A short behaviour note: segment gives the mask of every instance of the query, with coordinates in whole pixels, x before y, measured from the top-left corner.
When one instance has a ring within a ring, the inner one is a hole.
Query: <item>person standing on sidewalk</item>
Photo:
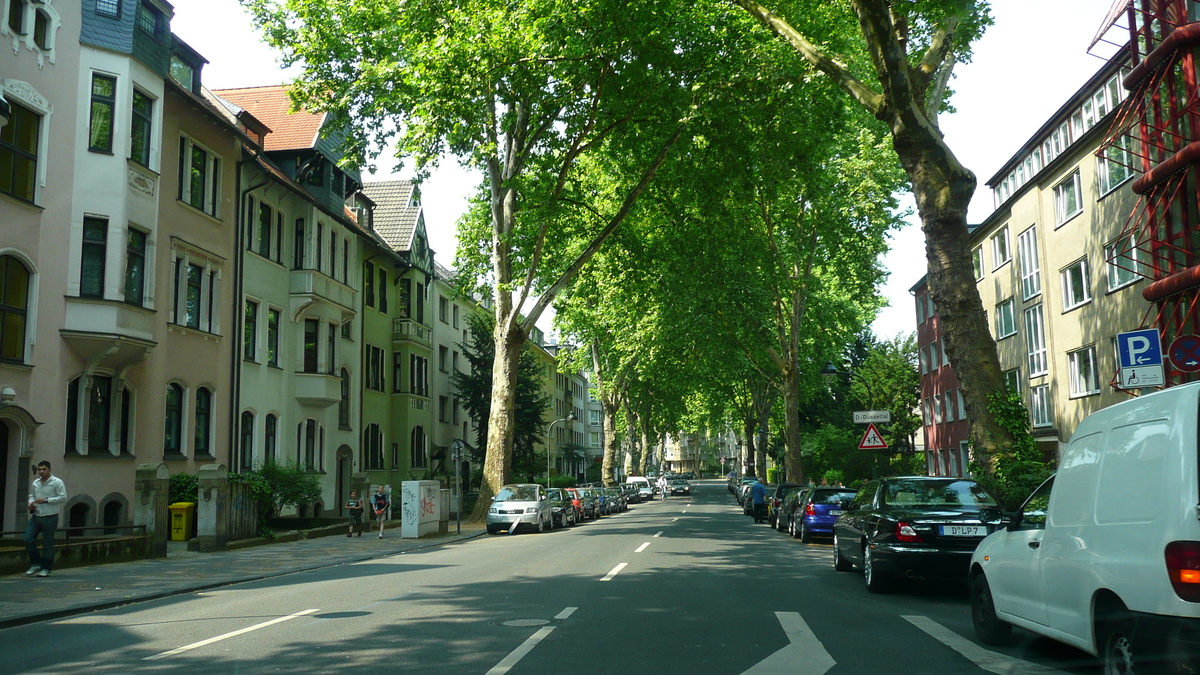
[[[62,480],[52,475],[50,462],[42,460],[37,466],[37,477],[32,482],[28,500],[29,519],[23,539],[32,566],[25,572],[25,576],[49,577],[54,557],[54,539],[58,523],[61,505],[68,500],[65,485]],[[40,532],[42,539],[42,551],[39,553],[36,541]]]
[[[751,494],[753,502],[753,511],[756,524],[765,522],[766,516],[766,506],[765,502],[766,492],[766,488],[762,481],[761,477],[758,477],[751,487]]]
[[[364,512],[363,500],[358,497],[356,491],[351,491],[350,495],[345,506],[349,514],[349,530],[347,537],[353,536],[356,525],[358,530],[358,537],[362,535],[363,526],[362,519]]]
[[[383,539],[384,522],[387,510],[391,507],[390,498],[385,492],[384,486],[380,484],[372,498],[373,506],[379,525],[379,538]]]

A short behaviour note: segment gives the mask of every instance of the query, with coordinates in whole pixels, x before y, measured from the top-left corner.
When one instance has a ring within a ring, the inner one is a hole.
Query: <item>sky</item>
[[[1113,0],[994,0],[992,10],[995,22],[975,45],[972,62],[956,66],[951,103],[957,111],[941,118],[941,127],[950,148],[967,168],[975,172],[980,186],[971,202],[969,221],[979,223],[993,211],[992,191],[983,185],[1086,80],[1104,65],[1100,57],[1088,54],[1088,47]],[[295,74],[282,70],[275,53],[264,44],[237,0],[173,0],[175,10],[172,31],[210,61],[203,71],[204,84],[213,89],[281,84]],[[924,258],[924,240],[914,216],[911,224],[895,233],[883,263],[890,275],[881,292],[890,302],[871,327],[878,336],[888,338],[915,330],[915,312],[909,289],[925,274],[925,265],[913,263]],[[451,267],[455,249],[455,225],[480,177],[447,160],[421,187],[426,226],[439,262]],[[378,172],[365,180],[409,176],[391,158],[381,156],[377,162]]]

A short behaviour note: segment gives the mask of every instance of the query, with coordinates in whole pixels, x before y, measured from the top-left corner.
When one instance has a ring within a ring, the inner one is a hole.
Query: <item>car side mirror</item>
[[[1000,520],[1000,523],[1004,525],[1006,530],[1010,532],[1016,531],[1020,529],[1024,515],[1023,511],[1019,510],[1011,514],[1003,515]]]

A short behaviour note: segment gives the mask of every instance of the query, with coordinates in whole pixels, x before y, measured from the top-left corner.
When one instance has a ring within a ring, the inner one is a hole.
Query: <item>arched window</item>
[[[410,436],[410,452],[411,468],[423,468],[427,467],[426,437],[422,426],[415,426],[412,430]]]
[[[249,411],[245,411],[241,414],[240,421],[240,437],[239,454],[237,464],[238,470],[247,471],[252,468],[253,456],[254,421],[255,417],[253,413]]]
[[[277,440],[278,416],[270,414],[266,416],[265,425],[264,462],[276,462]]]
[[[68,513],[68,527],[75,528],[81,528],[87,526],[89,512],[90,508],[88,504],[83,502],[72,505]]]
[[[341,395],[339,403],[338,414],[339,427],[345,429],[350,429],[350,375],[348,370],[344,368],[340,372],[341,380]]]
[[[14,257],[9,255],[0,256],[0,361],[15,363],[23,363],[25,358],[26,332],[28,309],[30,274],[23,264]]]
[[[182,429],[184,389],[178,384],[172,383],[167,386],[166,394],[164,442],[164,454],[182,454]]]
[[[212,394],[209,389],[202,387],[196,391],[195,416],[195,438],[194,455],[211,455],[211,418]]]

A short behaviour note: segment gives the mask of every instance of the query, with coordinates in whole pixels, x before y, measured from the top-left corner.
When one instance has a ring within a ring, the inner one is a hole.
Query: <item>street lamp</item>
[[[839,371],[831,361],[827,361],[820,371],[820,375],[825,379],[827,383],[831,383],[837,376],[843,376],[850,380],[856,380],[861,383],[867,392],[867,399],[866,404],[868,409],[874,410],[874,394],[869,381],[864,377],[853,371]],[[873,478],[879,478],[878,460],[879,452],[874,450],[873,465]]]
[[[574,422],[576,419],[572,411],[564,418],[555,420],[547,426],[546,435],[547,463],[547,476],[546,487],[550,488],[550,479],[551,463],[552,457],[550,432],[555,425],[561,422]]]

